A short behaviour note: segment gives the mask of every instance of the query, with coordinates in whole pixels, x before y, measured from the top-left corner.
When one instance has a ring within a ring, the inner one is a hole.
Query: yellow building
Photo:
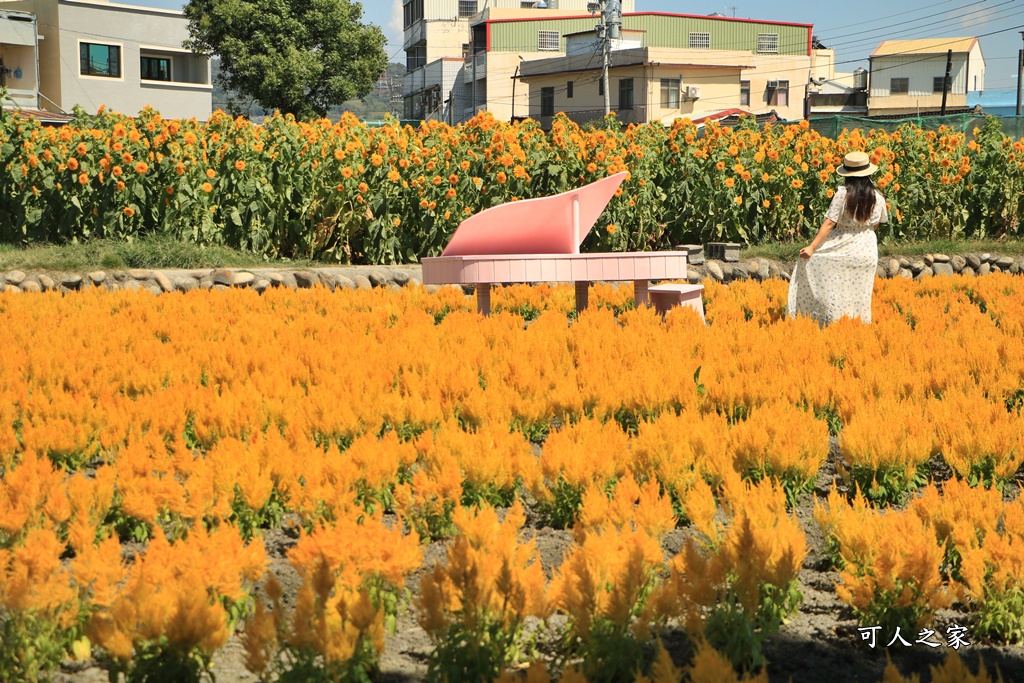
[[[743,86],[743,72],[752,68],[750,54],[735,53],[710,55],[672,48],[625,47],[612,51],[609,79],[610,108],[624,123],[642,123],[658,121],[668,124],[680,117],[697,118],[702,113],[739,107]],[[546,129],[557,112],[563,112],[578,123],[604,116],[604,94],[600,62],[586,54],[523,62],[521,79],[529,86],[529,109],[520,113],[538,120]]]
[[[733,109],[757,115],[774,112],[782,120],[802,119],[809,85],[818,72],[826,78],[834,75],[830,50],[812,50],[811,25],[656,13],[623,14],[622,40],[612,47],[609,71],[610,107],[625,123],[658,121],[668,124],[677,118],[700,119]],[[527,87],[528,105],[521,114],[540,120],[546,127],[555,113],[562,112],[579,122],[604,116],[604,100],[599,43],[592,28],[563,35],[566,55],[522,62],[520,79]]]

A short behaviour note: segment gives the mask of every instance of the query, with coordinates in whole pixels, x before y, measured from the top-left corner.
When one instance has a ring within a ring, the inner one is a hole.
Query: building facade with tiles
[[[8,87],[15,86],[22,104],[28,105],[34,96],[37,102],[33,107],[55,112],[69,112],[77,105],[94,114],[101,106],[127,114],[135,114],[150,105],[167,118],[196,118],[204,121],[212,111],[212,91],[210,61],[207,56],[195,54],[181,46],[188,38],[187,21],[180,11],[117,4],[98,0],[0,0],[0,27],[3,23],[3,10],[35,17],[35,45],[18,45],[16,50],[5,43],[7,32],[0,28],[0,47],[6,68],[11,68],[16,58],[24,83],[9,80]]]

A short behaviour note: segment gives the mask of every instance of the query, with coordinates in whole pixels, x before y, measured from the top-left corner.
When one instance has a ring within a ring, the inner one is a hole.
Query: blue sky
[[[1024,0],[909,0],[902,2],[887,0],[861,0],[857,2],[842,3],[825,0],[810,4],[802,0],[776,0],[769,2],[726,0],[721,6],[713,1],[692,3],[667,0],[636,0],[636,10],[702,14],[721,12],[729,16],[814,24],[815,34],[828,46],[837,51],[838,70],[851,71],[858,66],[867,67],[867,56],[885,38],[900,38],[980,36],[982,51],[986,61],[986,90],[1016,88],[1017,53],[1024,44],[1019,31],[1024,29]],[[388,50],[393,62],[404,62],[402,51],[401,0],[371,0],[364,4],[364,21],[380,26],[389,40]],[[178,9],[185,5],[181,0],[132,0],[129,4]]]

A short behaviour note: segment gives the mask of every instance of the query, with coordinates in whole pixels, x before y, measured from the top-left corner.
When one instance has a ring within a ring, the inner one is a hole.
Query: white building
[[[93,114],[102,106],[126,114],[135,114],[149,104],[167,118],[208,118],[212,107],[212,90],[209,58],[184,49],[181,44],[188,38],[187,21],[179,11],[116,4],[100,0],[0,0],[0,9],[35,16],[38,40],[34,55],[6,46],[7,34],[0,29],[0,36],[6,68],[12,68],[7,59],[18,59],[23,82],[17,85],[30,86],[28,64],[35,58],[37,62],[35,89],[39,97],[32,107],[57,112],[70,112],[76,104]],[[19,103],[29,104],[31,87],[19,87]]]
[[[962,109],[967,107],[967,92],[984,91],[985,62],[978,39],[974,37],[883,41],[870,57],[870,82],[868,106],[870,115],[925,113],[936,113],[941,109],[948,52],[952,50],[950,81],[946,99],[947,109]]]

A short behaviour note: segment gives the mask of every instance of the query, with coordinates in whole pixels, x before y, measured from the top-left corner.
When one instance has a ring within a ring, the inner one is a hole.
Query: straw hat
[[[844,159],[843,165],[836,170],[837,174],[843,176],[869,176],[877,170],[877,166],[871,163],[867,153],[859,151],[847,153]]]

